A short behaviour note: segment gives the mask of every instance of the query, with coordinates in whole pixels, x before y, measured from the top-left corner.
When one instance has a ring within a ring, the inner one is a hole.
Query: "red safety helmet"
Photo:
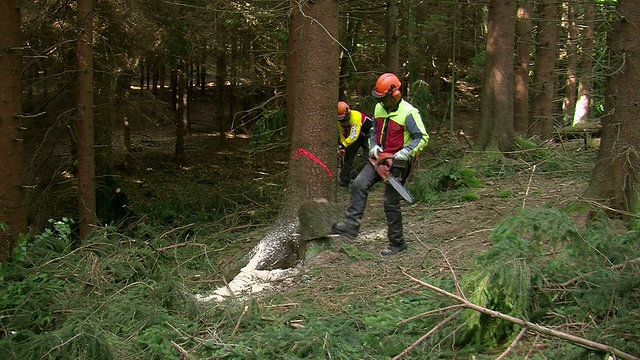
[[[338,102],[338,121],[343,121],[344,117],[350,113],[350,109],[348,104],[346,102],[342,101]]]
[[[391,73],[385,73],[380,75],[376,82],[375,86],[371,93],[373,97],[377,99],[381,99],[391,94],[394,100],[398,100],[401,96],[400,87],[401,87],[401,83],[399,79],[395,74]]]

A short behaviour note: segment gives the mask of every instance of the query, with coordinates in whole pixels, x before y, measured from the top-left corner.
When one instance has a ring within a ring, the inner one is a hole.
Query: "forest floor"
[[[412,204],[403,203],[404,229],[409,248],[398,256],[381,257],[379,251],[386,247],[386,227],[382,204],[382,186],[376,186],[371,192],[360,234],[355,240],[332,246],[319,253],[305,265],[305,271],[280,283],[276,291],[258,296],[260,306],[279,308],[285,312],[306,303],[313,303],[320,308],[346,314],[352,306],[369,306],[374,313],[379,300],[390,302],[408,295],[423,294],[428,297],[440,297],[410,280],[407,274],[417,278],[439,278],[463,275],[471,266],[476,256],[491,246],[490,233],[498,223],[523,208],[547,206],[562,208],[579,201],[588,183],[588,171],[567,176],[537,172],[534,166],[519,172],[497,176],[483,182],[483,187],[475,190],[478,200],[445,202],[436,205],[419,202]],[[131,201],[151,201],[170,198],[173,193],[184,191],[190,187],[200,187],[203,196],[220,196],[244,183],[266,180],[265,189],[269,188],[267,183],[275,179],[284,182],[289,150],[280,148],[260,152],[252,150],[248,139],[241,137],[230,138],[221,143],[219,136],[208,129],[207,108],[196,110],[202,116],[193,120],[193,132],[186,139],[187,165],[179,166],[172,164],[170,159],[174,145],[174,129],[172,125],[132,132],[134,155],[140,166],[138,173],[123,178]],[[214,280],[211,290],[224,285],[238,269],[238,260],[260,241],[260,237],[269,229],[268,223],[231,251],[227,259],[219,261],[220,268],[226,271]],[[346,205],[349,195],[346,189],[338,188],[337,202],[343,209]],[[578,149],[565,152],[568,161],[577,154],[594,153],[593,149],[582,150],[577,139]],[[537,343],[529,342],[530,348],[517,350],[523,352],[543,345],[545,339],[538,339]],[[422,163],[427,164],[431,159],[421,158]],[[272,191],[282,191],[282,187],[275,186]],[[272,197],[279,200],[279,193],[274,193]],[[428,170],[419,166],[417,172]],[[169,173],[161,168],[173,168]],[[407,317],[417,314],[402,314]]]

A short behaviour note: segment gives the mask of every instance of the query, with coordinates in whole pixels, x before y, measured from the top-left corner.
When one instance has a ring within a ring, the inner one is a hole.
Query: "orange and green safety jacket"
[[[385,152],[394,154],[404,148],[408,150],[413,157],[427,145],[429,138],[418,110],[402,98],[394,110],[388,112],[381,103],[377,104],[374,111],[373,136],[370,137],[370,149],[377,145],[381,147]]]

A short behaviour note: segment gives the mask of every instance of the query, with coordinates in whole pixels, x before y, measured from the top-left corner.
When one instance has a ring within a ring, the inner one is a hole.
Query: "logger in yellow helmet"
[[[338,104],[338,119],[339,143],[337,151],[338,155],[341,159],[341,167],[338,179],[339,186],[347,187],[351,180],[351,172],[353,165],[353,160],[361,148],[365,157],[368,152],[368,141],[370,130],[372,126],[372,119],[363,112],[355,110],[351,110],[348,104],[341,100]]]

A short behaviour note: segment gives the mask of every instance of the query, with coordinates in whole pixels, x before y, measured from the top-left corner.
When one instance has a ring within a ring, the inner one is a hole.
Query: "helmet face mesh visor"
[[[338,104],[338,121],[343,121],[347,114],[348,115],[350,111],[348,104],[346,102],[340,101]]]

